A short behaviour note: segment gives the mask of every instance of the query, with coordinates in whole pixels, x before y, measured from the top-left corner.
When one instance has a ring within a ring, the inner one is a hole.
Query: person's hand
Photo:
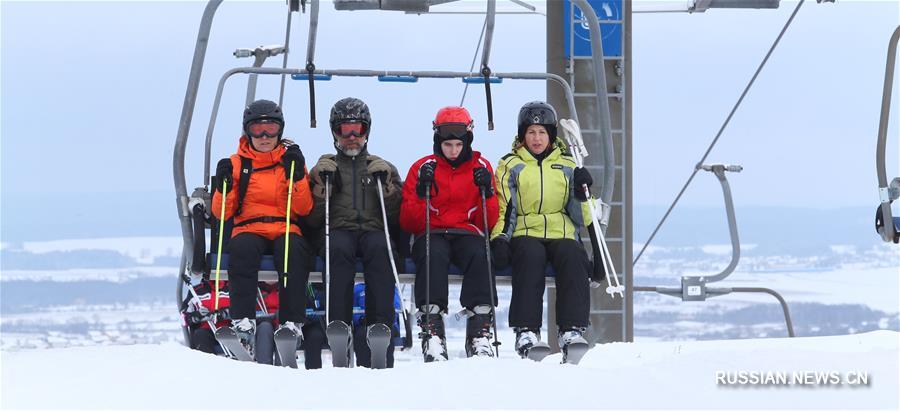
[[[473,170],[473,174],[474,184],[479,187],[479,189],[485,193],[485,198],[491,198],[494,194],[492,184],[493,179],[491,174],[486,167],[478,167]]]
[[[294,165],[293,181],[296,182],[303,179],[305,176],[305,159],[298,145],[294,144],[295,145],[290,145],[282,156],[282,164],[284,167],[286,179],[291,179],[290,173],[292,162]]]
[[[233,167],[230,158],[224,158],[217,163],[215,180],[215,190],[221,192],[222,188],[222,182],[225,181],[229,187],[233,187]]]
[[[430,161],[425,163],[419,168],[418,179],[416,190],[417,195],[421,198],[425,198],[428,191],[435,181],[435,171],[437,163],[434,161]]]
[[[498,237],[490,242],[493,264],[496,269],[501,270],[509,266],[511,261],[511,251],[509,241],[504,237]]]
[[[197,324],[211,320],[210,310],[204,306],[200,304],[198,309],[197,304],[189,304],[185,312],[188,322],[192,324]]]
[[[377,178],[381,181],[383,185],[388,185],[388,180],[391,176],[391,168],[389,164],[385,160],[381,159],[377,159],[372,161],[368,164],[367,169],[369,173],[373,178]]]
[[[573,177],[573,184],[576,198],[580,201],[583,202],[587,201],[587,195],[584,191],[583,186],[591,187],[593,183],[593,180],[590,174],[585,168],[581,167],[574,168]]]
[[[340,191],[341,186],[340,175],[337,171],[337,164],[334,159],[323,155],[318,161],[311,172],[315,181],[315,187],[314,194],[316,194],[318,189],[318,197],[324,198],[326,176],[327,176],[331,186],[331,190],[332,194]]]

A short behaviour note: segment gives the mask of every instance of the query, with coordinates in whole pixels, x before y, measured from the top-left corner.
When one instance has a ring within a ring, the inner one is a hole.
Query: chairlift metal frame
[[[876,170],[878,179],[880,204],[876,212],[876,230],[884,242],[900,243],[900,233],[897,228],[899,218],[892,215],[891,204],[895,199],[900,198],[900,177],[895,177],[889,184],[887,179],[886,156],[887,132],[890,114],[891,96],[893,85],[893,80],[897,56],[897,47],[900,40],[900,25],[894,31],[890,39],[888,49],[879,125],[877,138],[876,159]]]
[[[173,172],[176,194],[176,204],[182,229],[183,247],[176,290],[176,303],[180,306],[184,298],[184,284],[189,282],[191,274],[196,274],[193,250],[198,241],[205,241],[194,237],[194,222],[191,217],[199,210],[209,209],[210,153],[213,130],[225,83],[234,74],[242,73],[251,75],[247,93],[248,99],[255,95],[255,75],[290,75],[296,79],[305,79],[309,81],[311,126],[316,127],[315,110],[315,81],[329,79],[333,76],[354,77],[377,77],[381,82],[405,78],[459,78],[468,83],[484,83],[488,113],[488,129],[493,130],[493,115],[491,99],[491,84],[500,82],[505,79],[540,80],[556,82],[562,87],[571,116],[577,121],[573,90],[562,77],[549,73],[492,73],[489,62],[496,10],[495,0],[488,0],[485,24],[485,38],[482,50],[481,68],[480,72],[424,71],[325,70],[316,68],[314,61],[319,5],[317,0],[310,0],[310,22],[306,64],[303,69],[287,69],[287,60],[290,50],[287,45],[290,38],[291,13],[301,8],[305,11],[307,0],[288,0],[288,13],[283,67],[279,69],[261,67],[264,59],[257,56],[255,67],[242,67],[229,70],[220,78],[206,138],[203,187],[198,187],[188,196],[184,166],[187,140],[190,130],[214,15],[223,0],[209,0],[202,15],[173,152]],[[604,185],[602,198],[608,200],[613,190],[612,138],[609,130],[608,111],[607,106],[604,125],[604,160],[609,171]],[[599,77],[595,75],[595,82],[602,95],[600,101],[608,104],[605,94],[605,75],[602,62],[602,47],[599,54],[594,52],[593,61]],[[573,0],[587,15],[596,19],[596,15],[587,0]],[[592,39],[600,48],[599,34],[591,32]],[[190,338],[188,328],[183,326],[185,342],[189,343]],[[279,101],[283,101],[284,85],[283,79]]]
[[[777,292],[769,288],[759,287],[709,287],[708,284],[723,280],[733,272],[740,260],[740,243],[730,186],[725,175],[726,172],[741,172],[744,167],[737,165],[726,165],[722,164],[704,165],[698,164],[696,169],[712,172],[718,179],[722,188],[727,216],[732,248],[732,256],[729,265],[719,273],[711,276],[682,276],[680,287],[653,286],[633,286],[634,291],[645,292],[653,292],[679,298],[683,301],[704,301],[709,298],[735,293],[763,293],[771,295],[778,300],[782,308],[789,337],[795,337],[794,331],[789,309],[784,298]]]

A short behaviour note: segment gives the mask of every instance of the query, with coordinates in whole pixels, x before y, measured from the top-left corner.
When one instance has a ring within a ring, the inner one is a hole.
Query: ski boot
[[[491,306],[487,305],[479,305],[470,310],[465,310],[468,315],[467,324],[465,349],[467,357],[477,356],[494,357],[494,351],[491,344],[490,339],[492,337],[491,328],[493,317],[493,311]]]
[[[515,328],[516,336],[516,342],[515,347],[516,351],[523,359],[527,358],[539,362],[545,357],[550,354],[550,348],[548,344],[540,340],[540,330],[529,328]]]
[[[562,363],[578,364],[583,356],[588,351],[589,345],[587,341],[583,336],[585,328],[576,327],[560,328],[558,336],[560,347],[563,353]]]
[[[243,361],[252,361],[254,357],[256,323],[254,319],[247,318],[243,318],[233,322],[232,327],[221,327],[215,333],[216,339],[237,359]]]
[[[420,308],[418,315],[418,323],[422,330],[419,335],[422,340],[422,349],[424,358],[424,362],[447,361],[449,358],[447,352],[443,318],[438,305],[428,305]]]

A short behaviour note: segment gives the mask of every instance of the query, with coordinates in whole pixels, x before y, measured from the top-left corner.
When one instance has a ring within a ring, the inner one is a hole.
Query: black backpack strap
[[[262,222],[266,223],[281,222],[285,221],[285,217],[279,216],[263,216],[247,219],[233,225],[235,228],[243,226],[254,223]],[[299,222],[293,219],[291,222],[292,225],[297,225],[299,228]]]
[[[239,172],[238,194],[236,210],[234,215],[237,216],[241,214],[243,200],[247,191],[250,179],[250,175],[253,171],[252,164],[252,159],[241,156],[241,168]]]

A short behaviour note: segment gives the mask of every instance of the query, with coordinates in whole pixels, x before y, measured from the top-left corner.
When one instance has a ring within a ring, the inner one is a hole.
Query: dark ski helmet
[[[517,138],[520,142],[524,140],[525,132],[530,125],[541,125],[545,127],[550,137],[551,147],[557,136],[557,123],[558,119],[557,114],[554,108],[545,102],[541,101],[532,101],[522,106],[518,116],[518,131]]]
[[[357,98],[352,97],[348,97],[340,100],[335,103],[331,110],[329,119],[330,127],[333,132],[340,124],[349,122],[356,123],[362,123],[364,127],[363,135],[368,136],[371,125],[371,115],[368,107],[365,102]]]
[[[281,109],[275,102],[267,100],[256,100],[245,108],[243,115],[243,128],[244,134],[249,136],[248,125],[255,121],[264,120],[278,122],[281,126],[281,131],[279,131],[278,139],[280,140],[284,125],[284,117]]]

